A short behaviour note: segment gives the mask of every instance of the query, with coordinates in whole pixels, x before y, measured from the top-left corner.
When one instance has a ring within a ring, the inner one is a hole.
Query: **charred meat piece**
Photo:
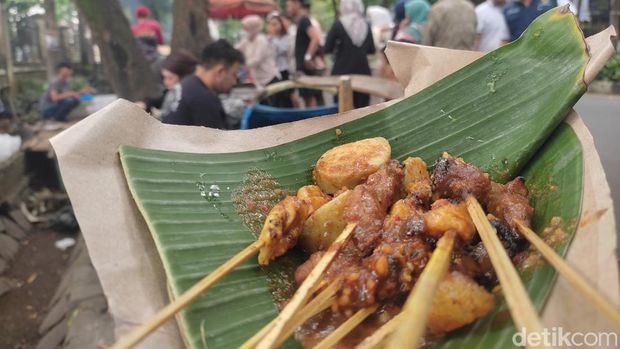
[[[475,279],[481,274],[485,273],[487,268],[493,269],[490,264],[485,264],[486,260],[476,258],[470,251],[472,250],[472,246],[459,238],[455,240],[455,242],[452,253],[451,258],[450,270],[459,272]]]
[[[425,207],[427,207],[430,203],[432,194],[431,189],[431,181],[426,164],[420,157],[409,157],[403,162],[404,166],[404,175],[403,186],[406,193],[416,199],[417,203]]]
[[[488,253],[482,242],[478,242],[476,245],[466,245],[462,247],[472,259],[475,260],[478,267],[478,272],[474,275],[464,272],[464,274],[472,277],[481,285],[490,290],[497,284],[497,277],[488,255]],[[461,269],[455,268],[457,270],[463,272]]]
[[[503,222],[499,220],[495,219],[491,219],[490,222],[492,226],[496,229],[498,236],[504,248],[508,254],[511,258],[526,249],[528,245],[527,239],[522,236],[515,230],[511,229]]]
[[[356,254],[361,257],[369,255],[376,245],[379,238],[384,218],[386,217],[388,208],[399,198],[399,190],[403,175],[403,171],[402,167],[398,161],[394,160],[383,166],[376,172],[370,175],[366,183],[356,186],[347,199],[344,212],[344,220],[348,223],[357,223],[356,227],[351,238],[351,241],[357,250]]]
[[[486,203],[488,194],[491,188],[491,182],[487,174],[477,167],[473,165],[466,163],[460,158],[455,158],[444,152],[441,159],[436,162],[432,177],[431,175],[433,189],[434,199],[445,198],[460,200],[471,194],[481,203]]]
[[[514,220],[519,220],[529,228],[534,211],[533,207],[529,204],[528,193],[523,177],[517,177],[512,181],[504,185],[493,182],[488,196],[487,211],[507,224],[509,228],[515,231],[518,229]]]
[[[424,232],[425,228],[421,209],[417,203],[417,199],[409,197],[409,198],[398,200],[391,208],[389,214],[383,222],[383,231],[388,233],[383,233],[383,238],[391,241],[396,238],[404,239],[413,235]]]

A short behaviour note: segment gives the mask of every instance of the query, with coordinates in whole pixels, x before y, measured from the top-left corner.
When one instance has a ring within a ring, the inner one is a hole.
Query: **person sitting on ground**
[[[240,65],[244,63],[244,58],[241,52],[232,47],[227,41],[221,39],[208,45],[202,52],[201,62],[197,67],[195,73],[183,79],[180,84],[180,98],[177,108],[163,117],[162,122],[169,124],[202,126],[220,129],[226,129],[226,113],[217,94],[229,92],[237,82],[237,76]]]
[[[0,119],[7,118],[5,119],[9,119],[12,118],[12,114],[7,110],[4,104],[0,98]]]
[[[48,88],[41,98],[39,104],[42,115],[44,119],[52,119],[58,121],[65,121],[70,112],[80,104],[80,93],[89,93],[93,91],[91,87],[85,87],[78,91],[74,91],[70,89],[69,81],[73,73],[71,65],[64,62],[58,64],[55,69],[56,73],[56,78],[50,83]]]
[[[179,82],[184,78],[194,73],[196,68],[197,62],[195,58],[188,52],[182,51],[172,52],[162,63],[161,72],[165,89],[159,97],[153,98],[148,98],[143,102],[138,104],[142,106],[147,112],[151,112],[153,108],[160,109],[160,115],[167,115],[177,108],[181,95],[181,88]]]

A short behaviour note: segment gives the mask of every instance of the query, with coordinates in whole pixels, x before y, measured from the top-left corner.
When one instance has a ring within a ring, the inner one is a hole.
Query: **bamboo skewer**
[[[419,339],[413,339],[396,338],[398,333],[389,341],[389,346],[397,348],[404,347],[417,347],[419,340],[424,332],[428,315],[436,289],[446,272],[449,264],[455,236],[453,232],[449,231],[438,242],[437,248],[433,253],[429,262],[423,271],[404,307],[403,311],[382,326],[358,345],[356,349],[370,349],[378,347],[383,340],[399,328],[407,332],[417,331],[419,335],[413,335]],[[409,318],[409,324],[400,326],[406,318]],[[408,346],[399,340],[408,340],[411,345]],[[414,330],[415,326],[419,328]]]
[[[201,294],[227,274],[233,269],[253,255],[264,245],[264,241],[256,241],[250,245],[223,264],[210,274],[205,277],[186,291],[174,301],[163,308],[145,323],[117,341],[110,349],[123,349],[130,348],[138,343],[194,300]]]
[[[369,316],[377,310],[378,304],[370,307],[362,309],[357,312],[343,323],[333,332],[326,337],[312,349],[328,349],[337,343],[348,334]]]
[[[361,343],[356,346],[356,349],[371,349],[378,348],[385,338],[396,330],[400,324],[405,314],[401,312],[383,325],[371,335],[364,339]]]
[[[338,285],[337,283],[333,283],[319,293],[316,297],[306,304],[302,310],[294,315],[293,319],[291,319],[290,324],[284,332],[284,334],[287,338],[295,329],[295,328],[302,324],[310,318],[331,306],[336,298],[332,296],[336,293]],[[277,318],[275,318],[252,337],[239,347],[239,349],[253,349],[257,344],[273,327]]]
[[[427,320],[431,310],[435,294],[438,287],[446,273],[450,264],[450,259],[454,243],[455,235],[455,231],[448,231],[440,238],[428,264],[424,269],[410,296],[408,298],[401,313],[404,314],[400,324],[393,335],[390,337],[387,348],[391,349],[406,348],[418,348],[426,329]]]
[[[518,330],[524,328],[530,333],[534,332],[543,333],[543,326],[522,282],[504,248],[496,234],[495,230],[491,225],[476,198],[470,195],[466,200],[467,208],[472,219],[476,227],[493,266],[496,272],[506,300],[508,308]],[[541,343],[537,348],[548,348]]]
[[[521,233],[561,275],[569,281],[577,290],[615,325],[620,330],[620,312],[608,301],[566,262],[533,231],[517,220],[517,225]]]
[[[355,224],[348,224],[342,232],[322,257],[287,305],[276,319],[273,327],[257,345],[257,349],[272,349],[278,346],[286,339],[282,335],[286,328],[287,324],[296,312],[299,311],[310,295],[313,288],[338,252],[355,228]]]

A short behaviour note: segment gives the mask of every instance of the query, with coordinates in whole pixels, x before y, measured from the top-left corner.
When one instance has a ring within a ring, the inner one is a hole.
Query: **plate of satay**
[[[149,229],[164,267],[171,303],[142,326],[120,339],[113,348],[132,347],[174,315],[187,348],[349,348],[456,347],[501,348],[521,346],[512,339],[518,330],[543,333],[545,326],[540,316],[558,275],[570,281],[586,302],[616,326],[620,326],[619,310],[564,260],[583,216],[586,151],[574,129],[562,120],[587,88],[583,75],[590,56],[574,16],[556,8],[537,19],[519,40],[488,54],[416,94],[367,115],[280,145],[241,152],[191,153],[121,145],[119,154],[130,192]],[[280,125],[273,132],[286,132],[286,125]]]

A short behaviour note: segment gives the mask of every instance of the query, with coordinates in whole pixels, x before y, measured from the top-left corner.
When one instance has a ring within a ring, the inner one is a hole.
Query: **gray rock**
[[[5,277],[0,277],[0,296],[14,289],[21,287],[23,283],[22,281]]]
[[[50,306],[54,305],[59,301],[61,297],[68,297],[68,286],[71,280],[71,267],[69,267],[65,272],[62,278],[61,279],[60,283],[53,296],[51,301],[50,302]]]
[[[14,222],[9,219],[4,218],[0,218],[0,222],[1,220],[5,226],[6,230],[6,234],[18,240],[23,240],[27,235],[26,231],[20,226]]]
[[[62,322],[59,323],[50,330],[38,343],[35,349],[57,349],[61,345],[67,334],[67,328],[69,319],[65,318]]]
[[[103,295],[103,290],[99,282],[93,282],[95,283],[86,284],[75,287],[70,290],[70,300],[73,304],[73,302],[78,302],[94,297]]]
[[[100,296],[81,303],[79,307],[72,313],[72,318],[65,341],[63,344],[63,349],[70,349],[93,348],[97,347],[101,344],[112,344],[114,341],[114,324],[110,314],[107,311],[107,303],[104,297]]]
[[[43,334],[49,331],[52,327],[58,323],[64,318],[68,318],[68,314],[71,312],[70,303],[67,297],[61,297],[58,301],[50,310],[44,318],[39,328],[39,333]]]
[[[8,261],[12,260],[19,248],[18,242],[13,238],[0,232],[0,257]]]
[[[19,209],[15,209],[10,212],[9,211],[9,216],[21,227],[27,232],[29,232],[33,229],[32,225],[24,215]]]
[[[5,272],[8,268],[8,263],[2,258],[0,258],[0,275]]]

